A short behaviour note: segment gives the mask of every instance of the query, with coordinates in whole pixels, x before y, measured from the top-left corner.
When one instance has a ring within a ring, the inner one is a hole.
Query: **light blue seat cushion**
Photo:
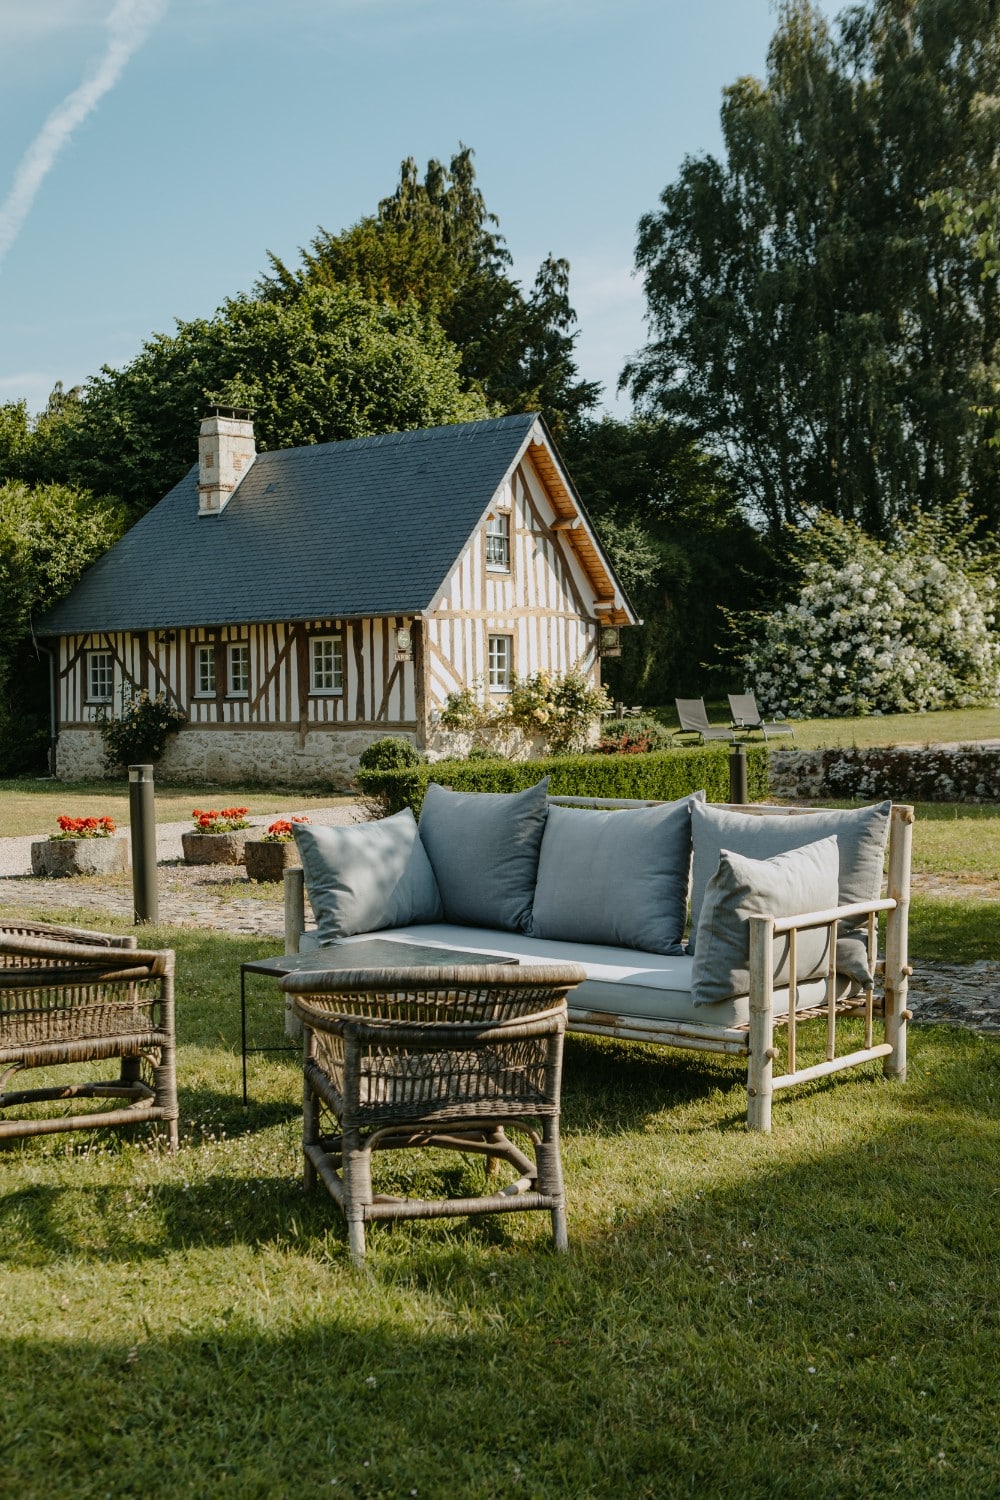
[[[631,1034],[640,1036],[658,1023],[671,1021],[705,1027],[704,1035],[713,1035],[715,1028],[745,1027],[750,1016],[747,995],[699,1009],[694,1006],[691,990],[693,962],[689,957],[650,954],[602,945],[568,943],[516,933],[444,923],[433,923],[368,934],[382,939],[437,948],[454,948],[457,954],[470,952],[516,959],[522,964],[580,963],[588,978],[568,996],[570,1023],[584,1029],[589,1024],[602,1031],[617,1030],[624,1036],[630,1034],[630,1023],[637,1023]],[[826,994],[824,980],[812,980],[800,985],[797,1000],[800,1010],[823,1003]],[[774,1013],[779,1016],[787,1012],[788,990],[780,987],[774,991]],[[365,933],[345,940],[347,944],[364,941]],[[302,943],[303,950],[310,946],[308,933]]]
[[[762,860],[832,835],[837,836],[839,854],[838,905],[876,900],[881,895],[885,847],[888,833],[891,802],[851,809],[827,809],[791,814],[748,814],[697,802],[691,807],[693,848],[690,953],[697,952],[701,908],[707,884],[717,870],[722,849],[754,859]],[[837,948],[837,970],[863,985],[870,982],[864,921],[852,926],[840,924]]]
[[[697,949],[693,959],[692,994],[694,1006],[705,1006],[747,993],[749,986],[749,917],[764,914],[779,918],[833,909],[837,905],[839,864],[837,837],[832,836],[761,861],[722,850],[718,869],[708,882],[701,907]],[[798,932],[796,944],[796,981],[808,980],[824,973],[829,963],[829,929],[822,927]],[[784,986],[790,983],[789,937],[775,939],[774,983]]]
[[[319,940],[324,943],[360,932],[368,932],[415,922],[432,922],[442,917],[443,909],[430,862],[422,845],[412,811],[408,808],[380,821],[344,828],[310,824],[293,824],[293,834],[303,867],[305,887],[317,921]]]
[[[433,783],[428,784],[421,811],[418,834],[429,858],[437,883],[447,921],[517,931],[529,931],[540,847],[546,819],[548,777],[520,793],[459,793]]]
[[[551,805],[542,839],[531,925],[532,935],[543,938],[618,946],[667,955],[683,955],[691,861],[691,797],[658,807],[615,810],[577,809]]]

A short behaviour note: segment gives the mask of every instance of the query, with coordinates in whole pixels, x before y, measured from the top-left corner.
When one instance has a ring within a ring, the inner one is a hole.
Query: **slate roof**
[[[539,419],[531,413],[492,420],[260,453],[220,516],[198,516],[197,465],[103,557],[85,573],[71,593],[48,612],[36,629],[47,635],[415,613],[428,609],[526,442]]]

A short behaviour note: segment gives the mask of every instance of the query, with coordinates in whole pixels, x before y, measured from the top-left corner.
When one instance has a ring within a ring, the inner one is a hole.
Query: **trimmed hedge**
[[[448,761],[391,771],[357,771],[356,782],[365,798],[383,800],[389,815],[409,806],[418,817],[428,782],[432,781],[458,791],[517,792],[535,784],[544,774],[550,777],[549,791],[551,795],[672,801],[703,788],[711,802],[724,802],[729,800],[729,748],[716,745],[644,754],[560,756],[526,761],[490,760]],[[768,793],[768,754],[766,745],[746,745],[748,792],[750,801],[766,800]]]

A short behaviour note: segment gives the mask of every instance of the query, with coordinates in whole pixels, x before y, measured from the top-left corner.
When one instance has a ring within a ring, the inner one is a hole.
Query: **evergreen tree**
[[[271,272],[258,289],[271,298],[295,296],[302,285],[355,286],[370,298],[402,307],[409,299],[438,319],[448,337],[461,352],[464,379],[482,389],[492,406],[501,411],[541,410],[558,436],[598,404],[599,386],[579,378],[574,355],[576,317],[569,300],[569,264],[551,255],[542,264],[528,293],[510,276],[510,254],[476,182],[471,149],[462,146],[447,166],[432,159],[422,180],[412,157],[402,163],[396,192],[379,203],[377,213],[335,235],[321,228],[295,270],[271,255]]]
[[[705,690],[706,677],[714,677],[720,690],[742,686],[736,650],[726,623],[730,611],[756,608],[764,603],[762,579],[769,567],[760,535],[747,519],[717,460],[709,457],[682,427],[665,421],[607,419],[581,426],[568,441],[564,452],[578,488],[644,625],[622,632],[622,658],[605,663],[604,676],[615,698],[654,705]]]

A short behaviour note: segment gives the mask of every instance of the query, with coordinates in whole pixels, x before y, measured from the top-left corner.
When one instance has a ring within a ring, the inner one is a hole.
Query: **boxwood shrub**
[[[644,754],[559,756],[525,761],[492,760],[446,761],[394,770],[359,770],[355,780],[364,797],[381,801],[389,815],[409,806],[418,817],[427,785],[432,781],[458,791],[509,792],[524,790],[548,774],[550,795],[671,801],[703,788],[710,801],[723,802],[729,799],[729,749],[715,745]],[[751,801],[765,800],[768,793],[767,746],[746,745],[748,794]]]

